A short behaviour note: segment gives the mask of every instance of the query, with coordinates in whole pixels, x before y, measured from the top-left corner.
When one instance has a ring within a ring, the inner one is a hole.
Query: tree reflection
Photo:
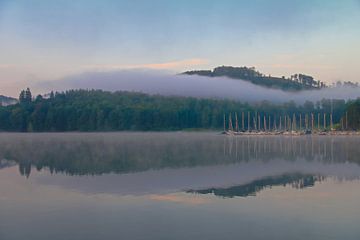
[[[290,186],[297,189],[301,189],[314,186],[317,181],[323,181],[326,177],[297,173],[292,174],[287,174],[285,175],[268,177],[261,179],[253,181],[247,184],[225,188],[212,188],[200,190],[191,190],[187,191],[188,193],[205,194],[213,194],[213,195],[226,198],[241,197],[255,196],[259,192],[267,188],[278,186]]]
[[[213,133],[103,133],[85,134],[70,133],[66,134],[2,134],[0,138],[0,159],[12,159],[18,163],[20,173],[25,176],[30,176],[32,166],[39,171],[44,168],[49,169],[51,173],[65,173],[71,175],[96,175],[108,173],[123,173],[145,171],[150,169],[177,168],[245,162],[253,161],[268,162],[274,160],[296,161],[298,159],[304,159],[308,161],[320,161],[325,163],[360,162],[359,153],[360,137],[352,136],[298,136],[294,137],[280,136],[260,136],[232,137],[217,135]]]

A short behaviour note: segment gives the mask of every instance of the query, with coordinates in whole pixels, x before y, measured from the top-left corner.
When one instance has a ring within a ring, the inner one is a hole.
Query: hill
[[[270,88],[281,89],[287,91],[296,91],[314,89],[319,89],[325,87],[324,83],[320,81],[316,81],[313,77],[303,74],[294,74],[289,78],[283,77],[277,77],[267,76],[263,74],[258,71],[253,67],[241,67],[223,66],[214,68],[213,70],[199,70],[187,71],[181,74],[194,75],[204,76],[211,77],[226,77],[234,79],[239,79],[250,82],[254,84]]]

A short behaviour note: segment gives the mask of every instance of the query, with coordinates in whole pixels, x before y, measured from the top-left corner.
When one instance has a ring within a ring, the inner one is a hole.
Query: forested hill
[[[221,66],[222,67],[217,67],[212,70],[197,70],[184,72],[183,74],[192,75],[206,76],[211,77],[228,77],[234,79],[241,79],[252,83],[258,85],[271,88],[280,89],[287,91],[295,91],[311,89],[317,89],[325,87],[324,83],[320,81],[316,81],[313,77],[303,74],[296,74],[291,76],[289,79],[284,76],[280,77],[265,76],[267,75],[261,73],[252,67],[243,67]]]
[[[160,130],[203,129],[223,129],[223,116],[237,113],[240,120],[240,114],[249,112],[252,118],[256,112],[262,116],[280,117],[284,115],[318,113],[331,113],[331,100],[324,100],[315,103],[307,102],[300,107],[293,102],[277,105],[266,102],[250,105],[246,103],[230,100],[203,99],[184,97],[169,97],[130,92],[107,92],[99,90],[73,90],[62,93],[50,94],[50,98],[44,98],[39,95],[35,99],[31,97],[30,89],[21,92],[19,104],[0,107],[0,131],[110,131],[133,130]],[[333,100],[332,106],[334,123],[338,123],[340,119],[344,114],[347,104],[344,100]],[[247,118],[245,118],[245,126],[247,126]]]
[[[1,95],[0,96],[0,105],[4,106],[13,104],[17,103],[17,99]]]

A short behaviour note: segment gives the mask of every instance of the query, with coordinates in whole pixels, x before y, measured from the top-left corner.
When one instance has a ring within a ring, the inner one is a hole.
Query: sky
[[[0,0],[0,95],[17,96],[20,90],[28,86],[37,86],[40,82],[58,81],[69,76],[90,72],[106,72],[127,69],[154,69],[174,73],[195,69],[210,69],[220,65],[245,66],[253,66],[263,73],[275,76],[289,76],[295,73],[305,73],[328,83],[340,80],[360,82],[360,0],[292,0],[221,0],[166,0],[100,0]]]

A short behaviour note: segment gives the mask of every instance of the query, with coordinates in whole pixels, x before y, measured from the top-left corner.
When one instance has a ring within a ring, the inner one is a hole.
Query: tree
[[[32,101],[32,96],[31,92],[29,88],[27,88],[25,92],[25,99],[27,103],[28,101],[28,103]]]
[[[20,93],[19,98],[19,102],[21,103],[25,103],[26,102],[25,98],[26,100],[25,96],[25,92],[23,89]]]
[[[25,89],[27,90],[22,90],[20,93],[19,98],[19,102],[22,103],[30,103],[32,100],[32,96],[31,92],[29,88]]]

